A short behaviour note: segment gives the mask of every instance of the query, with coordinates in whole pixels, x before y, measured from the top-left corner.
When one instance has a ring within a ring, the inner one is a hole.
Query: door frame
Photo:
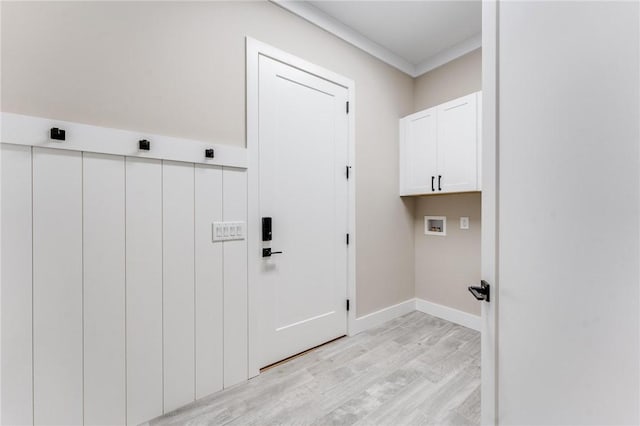
[[[351,168],[347,182],[348,186],[348,226],[350,237],[347,253],[347,293],[344,297],[351,302],[347,317],[347,331],[349,336],[355,333],[356,302],[356,242],[355,209],[356,170],[355,163],[355,83],[350,79],[323,68],[250,37],[246,37],[246,131],[248,160],[247,223],[248,279],[248,378],[259,375],[258,348],[258,312],[256,308],[261,302],[258,296],[258,281],[261,259],[258,255],[261,247],[260,235],[259,170],[259,101],[259,56],[262,55],[316,76],[346,88],[348,92],[349,111],[348,118],[348,164]]]
[[[499,301],[499,278],[498,274],[499,246],[499,98],[499,34],[498,30],[499,18],[499,0],[483,0],[482,5],[482,154],[481,162],[482,168],[481,245],[481,272],[483,279],[491,284],[491,303],[482,303],[481,322],[481,425],[497,425],[499,420],[498,415],[498,356],[499,330],[498,325]]]

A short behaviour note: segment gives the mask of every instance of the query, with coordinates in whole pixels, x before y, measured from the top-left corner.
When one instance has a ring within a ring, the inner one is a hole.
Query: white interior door
[[[263,243],[263,247],[282,253],[262,258],[259,275],[258,333],[260,366],[265,366],[345,334],[347,330],[346,296],[347,292],[347,178],[348,130],[346,104],[348,93],[346,88],[269,58],[259,56],[259,92],[260,216],[272,218],[272,241]]]
[[[493,108],[485,109],[485,137],[494,136],[491,129],[495,124],[498,150],[485,138],[485,161],[490,154],[497,158],[497,175],[486,166],[483,193],[483,211],[498,219],[496,233],[483,235],[483,258],[492,258],[497,252],[494,296],[483,312],[485,324],[483,331],[483,398],[497,403],[492,406],[483,402],[483,422],[505,424],[640,424],[640,230],[639,103],[640,83],[640,10],[638,2],[502,2],[488,6],[499,15],[483,20],[483,61],[498,83],[483,86],[486,108],[497,99],[497,117],[491,117]],[[486,33],[498,34],[497,44],[487,43]],[[486,280],[493,280],[491,270],[483,266]],[[497,358],[497,370],[484,359]],[[496,400],[485,390],[495,391]]]

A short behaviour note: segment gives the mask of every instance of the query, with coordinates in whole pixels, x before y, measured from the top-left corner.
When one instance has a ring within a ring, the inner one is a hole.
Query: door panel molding
[[[348,90],[347,99],[349,103],[348,122],[348,164],[351,168],[349,173],[347,202],[348,208],[348,228],[350,236],[350,243],[347,249],[347,297],[350,301],[350,309],[348,313],[347,329],[349,335],[354,334],[356,304],[355,281],[356,283],[355,268],[356,240],[355,235],[355,180],[357,170],[355,166],[355,85],[352,80],[313,64],[254,39],[247,37],[246,41],[247,101],[247,140],[248,162],[248,220],[247,224],[249,276],[248,301],[249,340],[248,363],[248,376],[253,377],[258,375],[260,366],[257,349],[258,335],[258,307],[261,302],[258,296],[258,277],[261,259],[259,183],[260,179],[259,158],[259,129],[258,125],[259,109],[258,95],[259,91],[259,56],[264,56],[293,67],[343,87]]]

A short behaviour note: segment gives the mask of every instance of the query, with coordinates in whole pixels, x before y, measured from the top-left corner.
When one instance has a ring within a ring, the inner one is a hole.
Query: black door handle
[[[441,185],[441,177],[443,176],[439,175],[438,176],[438,190],[440,191],[442,190]]]
[[[435,176],[430,177],[432,178],[431,181],[432,192],[435,191],[434,182]]]
[[[270,248],[263,248],[262,253],[262,257],[271,257],[271,255],[276,254],[281,254],[284,252],[280,251],[272,251],[272,249]]]
[[[490,302],[490,285],[486,281],[482,280],[481,282],[481,286],[469,286],[468,289],[477,300],[483,301]]]

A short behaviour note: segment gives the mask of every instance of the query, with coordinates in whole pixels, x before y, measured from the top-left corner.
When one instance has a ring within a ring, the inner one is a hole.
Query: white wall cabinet
[[[481,92],[477,92],[416,113],[400,119],[400,195],[422,195],[476,191],[480,190],[480,102]]]

